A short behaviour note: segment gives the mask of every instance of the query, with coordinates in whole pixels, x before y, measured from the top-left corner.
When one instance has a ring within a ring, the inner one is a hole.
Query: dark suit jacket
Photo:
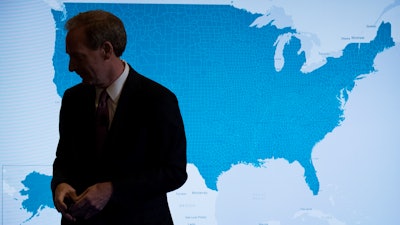
[[[130,67],[130,72],[122,90],[118,105],[107,137],[105,150],[100,154],[95,154],[94,140],[95,108],[95,87],[85,84],[79,84],[65,91],[60,111],[59,129],[60,135],[56,156],[53,166],[53,177],[51,185],[53,195],[57,185],[63,182],[69,183],[79,194],[92,185],[99,182],[112,181],[114,190],[112,197],[103,211],[88,221],[83,221],[79,224],[113,225],[144,224],[153,225],[172,224],[166,193],[181,187],[187,179],[186,166],[186,140],[184,127],[176,96],[169,90],[157,83],[139,74]],[[65,220],[61,224],[68,224]]]

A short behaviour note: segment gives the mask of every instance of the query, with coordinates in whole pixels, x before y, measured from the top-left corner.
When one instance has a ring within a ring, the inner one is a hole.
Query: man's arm
[[[186,147],[186,137],[182,118],[176,97],[170,91],[160,99],[157,99],[157,103],[151,106],[151,124],[150,127],[151,131],[148,132],[151,137],[151,143],[145,143],[146,148],[139,151],[145,151],[148,156],[147,161],[143,163],[146,168],[142,168],[140,172],[134,175],[120,179],[113,180],[114,192],[112,197],[112,201],[123,201],[127,199],[143,200],[153,197],[151,196],[165,195],[166,193],[177,189],[183,185],[187,179],[186,164],[187,164]]]

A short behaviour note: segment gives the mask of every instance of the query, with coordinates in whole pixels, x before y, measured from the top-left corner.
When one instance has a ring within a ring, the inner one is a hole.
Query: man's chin
[[[90,85],[94,84],[93,83],[93,81],[84,79],[82,79],[82,83]]]

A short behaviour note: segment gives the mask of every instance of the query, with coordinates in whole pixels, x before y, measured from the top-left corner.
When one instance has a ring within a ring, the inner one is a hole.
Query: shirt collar
[[[108,87],[107,88],[106,90],[111,100],[116,103],[117,102],[118,102],[122,89],[125,82],[129,73],[129,66],[126,61],[123,61],[124,65],[125,65],[124,70],[120,76]],[[98,95],[99,95],[101,91],[101,89],[96,89],[97,96]]]

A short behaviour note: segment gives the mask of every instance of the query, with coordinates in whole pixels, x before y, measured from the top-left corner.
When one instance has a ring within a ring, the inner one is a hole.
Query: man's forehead
[[[78,40],[82,41],[86,41],[85,29],[83,28],[74,28],[76,29],[69,30],[67,34],[67,39]]]
[[[85,34],[84,29],[74,29],[69,31],[68,32],[66,38],[66,47],[69,48],[73,48],[80,47],[80,48],[88,46],[87,45],[87,39]]]

